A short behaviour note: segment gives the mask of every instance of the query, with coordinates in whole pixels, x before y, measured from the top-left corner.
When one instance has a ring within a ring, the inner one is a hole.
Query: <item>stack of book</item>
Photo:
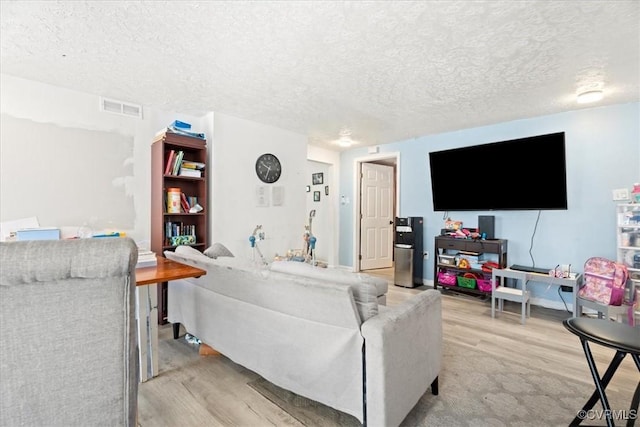
[[[170,150],[167,158],[164,175],[171,175],[195,177],[202,177],[205,166],[204,163],[188,160],[184,160],[184,152],[182,151]]]
[[[164,128],[157,132],[156,136],[159,136],[168,134],[172,134],[190,137],[192,138],[205,139],[205,134],[200,132],[193,132],[191,129],[191,124],[175,120],[170,126]]]
[[[138,260],[135,268],[141,268],[155,266],[157,265],[157,259],[155,253],[146,249],[138,248]]]
[[[184,160],[182,160],[180,169],[178,175],[183,176],[197,177],[201,177],[206,164],[199,162]]]

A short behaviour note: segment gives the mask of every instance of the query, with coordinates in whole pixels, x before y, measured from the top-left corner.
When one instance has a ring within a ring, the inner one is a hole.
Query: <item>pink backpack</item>
[[[578,292],[578,296],[585,299],[609,305],[618,306],[622,305],[624,296],[626,283],[628,279],[629,275],[627,267],[623,264],[601,257],[592,257],[585,262],[584,269],[584,281]]]

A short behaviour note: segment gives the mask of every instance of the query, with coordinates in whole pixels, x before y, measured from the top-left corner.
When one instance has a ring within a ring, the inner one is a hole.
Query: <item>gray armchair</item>
[[[139,367],[135,315],[135,270],[137,251],[135,243],[130,238],[95,238],[74,240],[11,242],[0,243],[0,426],[26,425],[69,426],[83,425],[136,426]]]

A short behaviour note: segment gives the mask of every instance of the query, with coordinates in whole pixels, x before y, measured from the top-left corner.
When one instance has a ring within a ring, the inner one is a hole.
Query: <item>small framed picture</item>
[[[320,191],[314,191],[314,195],[313,196],[314,202],[319,202],[320,200]]]
[[[312,176],[312,184],[314,185],[318,185],[323,184],[323,173],[313,173]]]
[[[329,186],[325,186],[325,195],[328,196],[329,194]]]
[[[306,187],[306,192],[310,192],[311,190],[310,186],[308,184]]]

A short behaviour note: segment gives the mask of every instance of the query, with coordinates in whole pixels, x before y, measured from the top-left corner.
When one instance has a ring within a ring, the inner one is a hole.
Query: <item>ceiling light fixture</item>
[[[354,144],[354,142],[351,138],[351,131],[347,130],[348,129],[344,129],[340,132],[340,136],[337,142],[338,145],[345,148],[349,147]]]
[[[578,94],[577,98],[577,102],[580,104],[590,103],[598,101],[602,99],[603,97],[603,91],[601,90],[591,90]]]
[[[338,145],[342,147],[349,147],[351,146],[353,142],[351,138],[348,136],[341,136],[338,141]]]

